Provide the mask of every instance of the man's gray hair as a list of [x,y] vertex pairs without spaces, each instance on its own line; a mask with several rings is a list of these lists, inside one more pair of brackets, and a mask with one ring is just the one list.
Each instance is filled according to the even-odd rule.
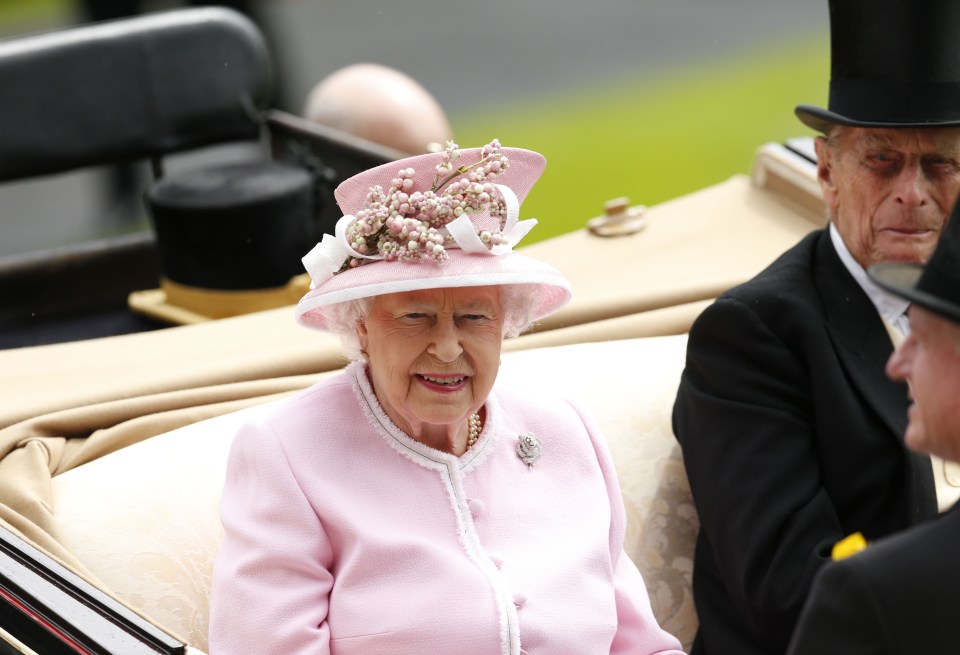
[[843,136],[846,131],[846,126],[836,124],[832,124],[828,128],[825,134],[825,138],[828,145],[832,151],[836,152],[837,149]]
[[[356,360],[361,356],[361,348],[356,329],[357,324],[363,321],[373,304],[375,297],[368,297],[343,302],[327,307],[324,311],[329,331],[340,339],[346,355],[351,361]],[[504,314],[503,327],[503,335],[504,339],[518,336],[534,324],[534,313],[538,298],[535,287],[529,284],[499,285],[501,306]]]

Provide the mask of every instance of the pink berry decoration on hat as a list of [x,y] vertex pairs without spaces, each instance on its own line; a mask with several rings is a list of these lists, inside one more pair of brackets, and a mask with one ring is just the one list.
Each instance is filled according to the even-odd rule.
[[[448,258],[445,247],[455,241],[447,226],[459,220],[469,227],[469,220],[461,217],[487,210],[490,216],[501,218],[499,230],[503,231],[508,209],[501,194],[512,194],[508,187],[495,188],[492,181],[509,167],[509,159],[501,152],[499,143],[495,140],[482,148],[479,161],[455,167],[460,155],[455,143],[449,141],[436,170],[432,187],[423,191],[415,189],[416,170],[411,167],[401,169],[385,193],[379,185],[371,188],[364,207],[346,227],[346,237],[353,255],[344,266],[357,266],[373,251],[386,260],[431,257],[441,262]],[[482,231],[479,235],[482,243],[495,245],[502,243],[501,232]]]

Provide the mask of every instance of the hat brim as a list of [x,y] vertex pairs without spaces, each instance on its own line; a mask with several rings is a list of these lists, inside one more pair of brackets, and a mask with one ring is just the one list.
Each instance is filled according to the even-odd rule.
[[513,252],[501,255],[470,254],[458,249],[448,249],[448,260],[439,264],[431,259],[421,259],[410,262],[394,262],[380,261],[362,265],[334,276],[303,296],[296,308],[296,321],[305,327],[323,331],[329,330],[325,310],[336,304],[357,299],[410,291],[447,288],[510,285],[530,285],[537,297],[532,318],[539,320],[557,311],[569,302],[572,293],[568,282],[559,271],[544,262]]
[[800,121],[809,127],[822,133],[828,132],[831,127],[837,125],[871,128],[931,128],[960,126],[960,119],[941,121],[910,121],[906,122],[884,121],[865,121],[850,118],[834,112],[810,105],[800,104],[795,109],[795,114]]
[[888,291],[924,308],[960,324],[960,305],[945,300],[932,294],[916,288],[923,271],[923,266],[913,263],[878,263],[869,268],[868,274],[877,284]]

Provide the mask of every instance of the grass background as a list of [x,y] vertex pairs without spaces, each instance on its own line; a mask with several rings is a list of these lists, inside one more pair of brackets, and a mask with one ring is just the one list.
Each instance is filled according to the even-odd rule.
[[543,152],[548,161],[545,173],[524,204],[521,217],[537,217],[541,222],[524,242],[532,242],[583,227],[588,218],[601,214],[604,201],[627,195],[633,204],[652,205],[721,181],[739,173],[748,174],[758,146],[813,133],[795,118],[793,108],[801,102],[826,106],[829,69],[829,42],[822,37],[760,47],[732,58],[702,63],[655,78],[618,81],[616,85],[585,89],[520,104],[505,104],[495,112],[450,117],[457,142],[462,146],[482,145],[495,136],[504,144]]
[[28,22],[56,13],[65,13],[71,10],[73,3],[66,0],[0,0],[0,24],[6,24]]

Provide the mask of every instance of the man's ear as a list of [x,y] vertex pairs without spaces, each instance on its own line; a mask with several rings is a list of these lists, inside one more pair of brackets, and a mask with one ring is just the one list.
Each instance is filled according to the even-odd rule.
[[832,174],[834,162],[833,155],[833,150],[828,144],[826,138],[822,136],[817,136],[814,141],[814,145],[817,156],[817,178],[822,190],[825,203],[828,208],[832,210],[836,208],[838,200],[838,193],[834,178]]

